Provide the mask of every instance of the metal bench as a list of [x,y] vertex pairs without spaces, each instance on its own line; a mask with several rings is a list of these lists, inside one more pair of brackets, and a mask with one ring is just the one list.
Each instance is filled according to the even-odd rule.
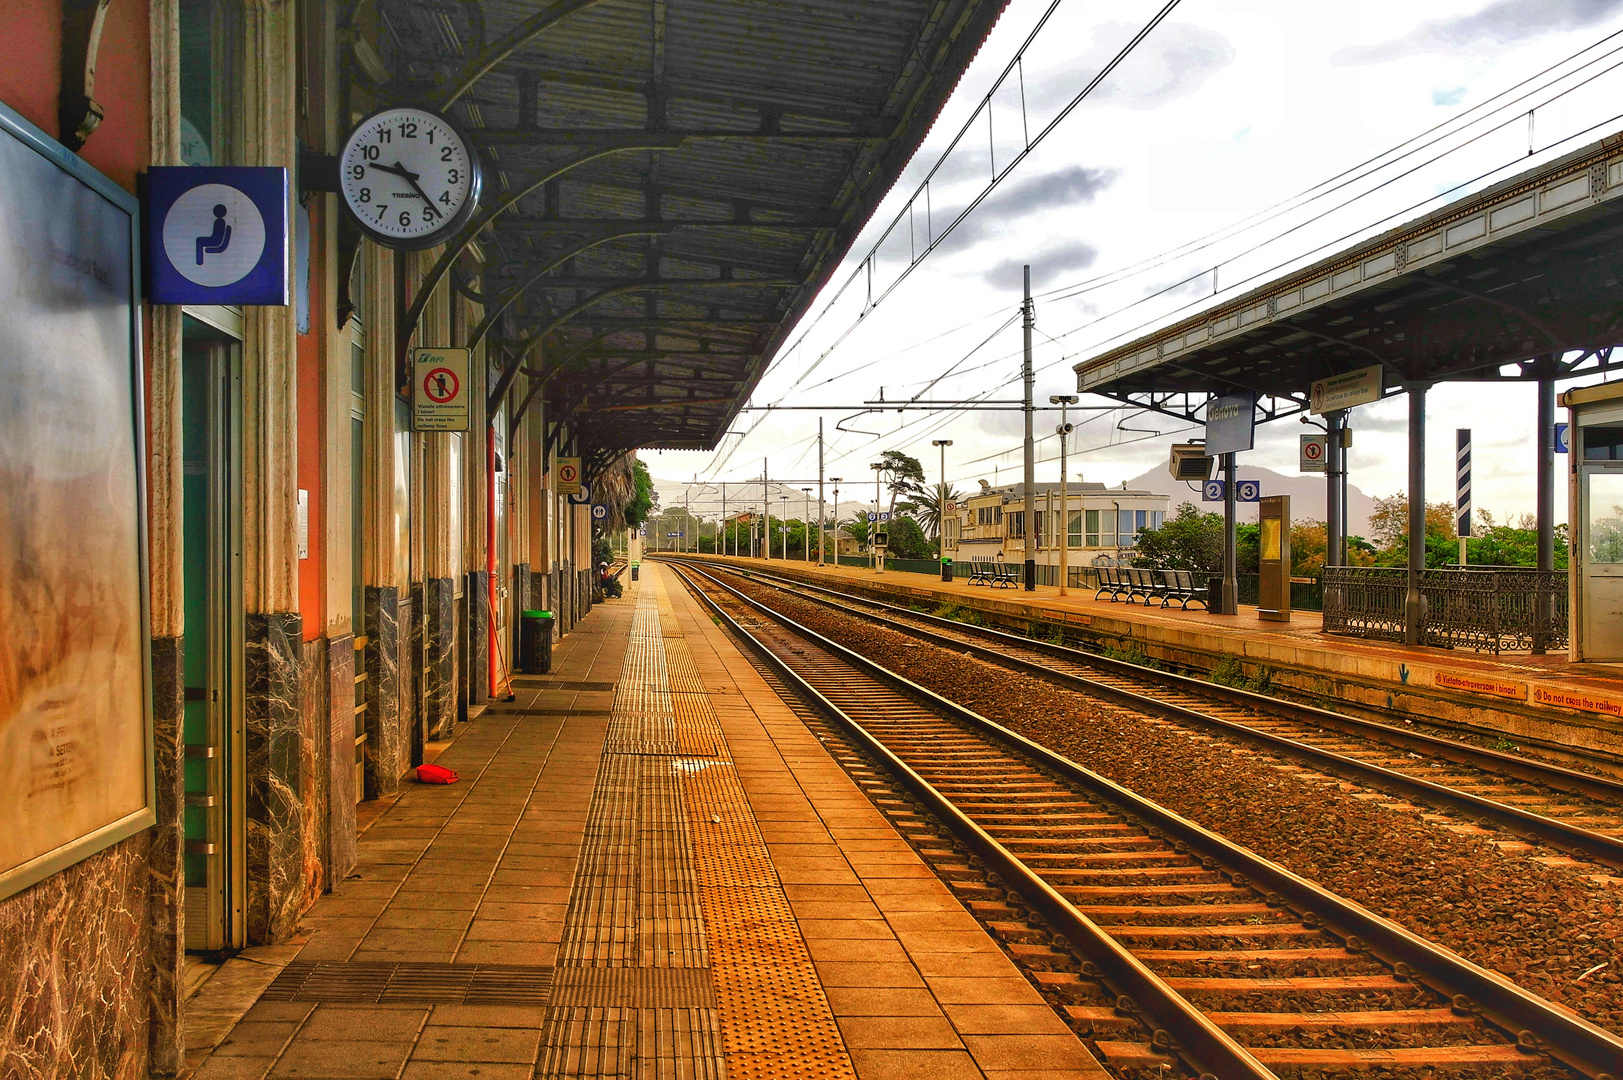
[[1096,600],[1108,593],[1112,603],[1116,602],[1124,593],[1128,592],[1129,585],[1118,568],[1105,566],[1097,567],[1099,585],[1095,598]]
[[1129,567],[1125,569],[1130,581],[1129,602],[1141,596],[1147,607],[1152,600],[1163,598],[1165,594],[1165,586],[1157,579],[1155,570]]
[[1199,602],[1203,609],[1207,607],[1208,589],[1196,587],[1193,572],[1185,570],[1161,570],[1165,589],[1163,596],[1162,608],[1167,607],[1174,600],[1179,601],[1184,611],[1190,602]]
[[993,584],[1000,586],[1012,588],[1018,588],[1021,583],[1020,569],[1016,566],[1002,563],[997,563],[995,570],[995,576]]
[[969,581],[971,585],[983,584],[990,586],[995,585],[995,565],[990,559],[972,557],[970,564],[970,576]]

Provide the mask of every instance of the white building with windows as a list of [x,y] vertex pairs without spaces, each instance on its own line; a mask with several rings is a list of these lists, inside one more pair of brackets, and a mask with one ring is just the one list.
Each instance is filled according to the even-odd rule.
[[[1060,530],[1062,517],[1067,518],[1069,557],[1072,581],[1077,582],[1080,568],[1116,564],[1131,556],[1140,529],[1160,527],[1168,510],[1171,498],[1150,492],[1077,480],[1068,484],[1067,506],[1062,506],[1058,482],[1035,484],[1038,583],[1057,584],[1060,555]],[[956,562],[1023,563],[1025,556],[1025,487],[1022,483],[995,488],[982,480],[980,491],[959,502],[955,513],[950,511],[944,524],[945,554]]]

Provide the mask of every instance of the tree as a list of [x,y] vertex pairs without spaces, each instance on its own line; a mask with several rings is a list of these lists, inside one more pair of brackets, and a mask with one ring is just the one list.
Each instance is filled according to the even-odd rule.
[[846,534],[856,539],[859,545],[864,547],[868,544],[869,524],[864,517],[859,516],[845,523],[841,527]]
[[[1370,519],[1371,534],[1377,548],[1376,565],[1402,567],[1408,564],[1408,521],[1409,503],[1406,496],[1398,494],[1375,500],[1375,510]],[[1454,507],[1445,501],[1427,505],[1425,513],[1425,567],[1436,568],[1457,563],[1458,545],[1454,534]]]
[[940,508],[943,502],[954,503],[962,501],[964,497],[945,483],[935,483],[922,496],[897,504],[898,509],[914,518],[929,537],[939,540],[941,523]]
[[1157,529],[1145,528],[1138,533],[1135,562],[1164,568],[1214,573],[1221,572],[1224,541],[1224,521],[1221,515],[1209,512],[1203,513],[1191,503],[1186,502]]
[[894,521],[897,500],[901,498],[922,497],[925,493],[924,489],[925,475],[921,463],[916,459],[900,451],[888,450],[881,454],[879,471],[887,476],[886,486],[890,493],[889,511],[890,517]]
[[893,558],[910,559],[932,559],[935,555],[934,544],[924,533],[918,522],[912,518],[904,515],[893,518],[889,524],[887,547],[888,555]]

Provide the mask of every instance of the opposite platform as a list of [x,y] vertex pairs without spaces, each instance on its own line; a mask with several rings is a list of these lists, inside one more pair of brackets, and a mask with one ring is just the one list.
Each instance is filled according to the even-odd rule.
[[302,947],[196,1074],[199,1078],[240,1077],[858,1077],[1102,1077],[1106,1075],[1052,1009],[666,569],[653,566],[623,599],[598,606],[559,646],[551,676],[518,680],[518,702],[496,706],[466,726],[438,760],[463,776],[451,787],[413,785],[361,838],[358,870],[304,917]]
[[729,557],[720,561],[906,605],[923,604],[930,608],[949,603],[976,609],[992,624],[1023,631],[1032,623],[1063,624],[1070,636],[1102,646],[1131,647],[1182,670],[1208,672],[1227,657],[1241,661],[1249,675],[1266,668],[1276,686],[1336,708],[1367,706],[1382,720],[1394,714],[1466,727],[1558,752],[1575,749],[1608,761],[1623,772],[1623,665],[1570,663],[1565,655],[1496,655],[1429,647],[1415,647],[1324,634],[1317,612],[1294,612],[1291,623],[1262,621],[1251,606],[1232,616],[1095,599],[1094,590],[1074,588],[1063,598],[1055,587],[1039,586],[1035,590],[1001,589],[904,572],[877,573],[866,568]]

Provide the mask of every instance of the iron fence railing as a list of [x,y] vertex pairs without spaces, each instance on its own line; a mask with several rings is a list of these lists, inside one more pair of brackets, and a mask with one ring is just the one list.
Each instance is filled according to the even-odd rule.
[[[1425,607],[1421,642],[1426,645],[1498,653],[1558,650],[1567,647],[1568,625],[1567,571],[1546,572],[1523,568],[1431,569],[1422,573],[1421,592]],[[1329,633],[1393,641],[1404,641],[1406,624],[1407,572],[1398,568],[1334,567],[1323,570],[1324,630]]]

